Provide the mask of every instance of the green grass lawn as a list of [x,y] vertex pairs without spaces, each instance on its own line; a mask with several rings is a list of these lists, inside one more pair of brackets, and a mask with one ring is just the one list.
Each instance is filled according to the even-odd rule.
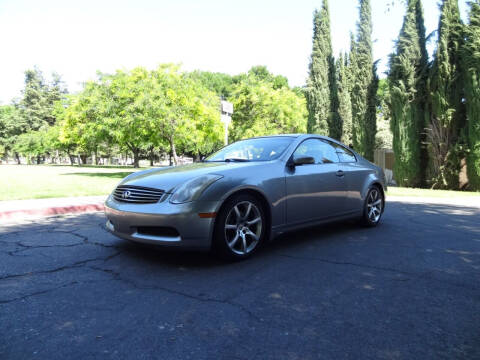
[[120,180],[134,171],[139,170],[128,167],[63,166],[49,165],[0,165],[0,200],[8,200],[57,197],[68,197],[98,195],[105,195],[110,193],[115,186]]
[[[84,196],[109,194],[118,182],[127,175],[138,170],[130,167],[84,166],[29,165],[0,165],[0,200],[10,200],[40,198]],[[480,196],[480,192],[471,192],[436,190],[393,187],[389,187],[387,195],[394,196],[435,197],[442,197],[447,198],[451,197]]]

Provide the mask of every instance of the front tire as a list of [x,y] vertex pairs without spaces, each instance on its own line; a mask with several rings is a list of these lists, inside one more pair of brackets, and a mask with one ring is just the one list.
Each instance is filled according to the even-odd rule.
[[362,220],[363,225],[370,227],[374,227],[378,225],[380,221],[381,217],[383,213],[385,200],[383,193],[380,188],[376,186],[372,186],[369,190],[366,197],[364,204],[364,209],[363,213]]
[[261,203],[256,197],[248,194],[240,194],[232,197],[224,204],[216,220],[213,241],[213,249],[221,256],[228,259],[239,260],[247,258],[257,251],[260,248],[264,241],[267,226],[265,212]]

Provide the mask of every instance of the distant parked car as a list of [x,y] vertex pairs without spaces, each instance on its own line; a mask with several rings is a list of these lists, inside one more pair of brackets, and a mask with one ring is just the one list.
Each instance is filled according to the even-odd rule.
[[225,147],[199,163],[181,166],[151,169],[130,174],[116,187],[105,203],[107,227],[113,234],[130,241],[194,249],[213,249],[226,257],[242,259],[250,256],[267,240],[283,232],[340,219],[358,218],[368,226],[376,226],[380,221],[385,205],[385,177],[382,170],[336,140],[316,135],[280,135],[241,140]]

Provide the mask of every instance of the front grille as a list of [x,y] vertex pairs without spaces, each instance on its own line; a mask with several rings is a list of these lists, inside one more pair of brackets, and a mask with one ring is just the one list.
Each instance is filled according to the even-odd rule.
[[148,203],[155,203],[159,201],[161,197],[164,193],[164,190],[130,185],[119,185],[114,191],[113,196],[115,200],[120,202],[145,204]]

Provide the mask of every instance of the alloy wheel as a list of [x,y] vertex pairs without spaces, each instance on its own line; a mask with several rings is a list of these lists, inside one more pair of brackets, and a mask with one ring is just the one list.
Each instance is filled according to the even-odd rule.
[[373,188],[369,193],[367,201],[367,214],[368,218],[372,223],[376,223],[379,221],[382,211],[383,205],[383,201],[382,196],[379,190],[375,188]]
[[263,224],[261,212],[255,204],[249,201],[241,201],[231,208],[226,218],[224,230],[225,234],[225,240],[231,251],[239,255],[245,255],[253,251],[258,244],[262,233],[262,226]]

